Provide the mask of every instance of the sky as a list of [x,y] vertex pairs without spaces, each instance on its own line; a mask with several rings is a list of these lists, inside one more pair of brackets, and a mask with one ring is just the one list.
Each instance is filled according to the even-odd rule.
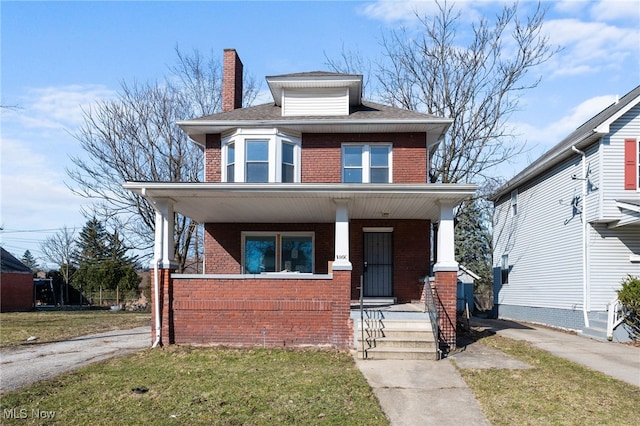
[[[219,55],[221,61],[223,49],[235,47],[247,71],[260,83],[266,97],[265,76],[307,71],[328,70],[327,57],[337,59],[345,48],[374,61],[382,57],[381,39],[384,34],[405,27],[410,35],[419,29],[415,14],[430,14],[435,6],[432,1],[233,1],[170,1],[44,2],[0,1],[0,102],[0,245],[20,258],[27,249],[43,264],[40,243],[64,226],[80,230],[87,220],[81,212],[90,202],[72,193],[73,183],[65,171],[73,166],[70,157],[84,154],[74,136],[82,122],[82,111],[101,99],[114,99],[123,83],[162,81],[176,59],[175,50]],[[508,179],[595,114],[640,84],[640,0],[572,1],[542,1],[542,6],[548,8],[543,29],[551,44],[563,49],[535,71],[543,78],[536,88],[526,92],[520,101],[521,109],[510,117],[509,125],[515,128],[526,151],[496,172]],[[460,24],[468,27],[479,18],[495,16],[506,3],[502,1],[456,1],[455,6],[461,10]],[[538,5],[534,1],[520,0],[519,11],[525,17]]]

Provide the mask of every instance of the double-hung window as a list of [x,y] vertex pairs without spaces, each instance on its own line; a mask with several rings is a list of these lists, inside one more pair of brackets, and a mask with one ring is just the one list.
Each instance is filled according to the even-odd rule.
[[245,182],[269,182],[269,142],[265,140],[247,140],[245,150],[246,156],[245,167]]
[[392,172],[391,168],[392,160],[392,149],[390,144],[343,144],[342,149],[342,181],[345,183],[390,183],[392,180]]
[[242,182],[251,183],[300,182],[301,176],[300,166],[301,150],[301,144],[300,137],[281,132],[277,129],[238,129],[222,139],[222,182]]
[[288,272],[313,273],[314,267],[313,233],[289,233],[285,232],[279,233],[259,232],[257,233],[243,233],[243,273],[250,274],[257,274],[273,272]]

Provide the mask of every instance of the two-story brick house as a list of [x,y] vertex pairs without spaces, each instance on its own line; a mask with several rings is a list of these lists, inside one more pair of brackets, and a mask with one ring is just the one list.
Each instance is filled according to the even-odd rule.
[[[168,343],[209,343],[281,346],[313,344],[345,348],[354,346],[349,301],[358,299],[361,276],[366,298],[386,297],[402,303],[420,299],[431,272],[444,308],[455,321],[457,263],[453,253],[453,212],[456,205],[475,191],[475,185],[427,184],[429,160],[452,120],[362,101],[362,75],[315,72],[266,77],[274,102],[242,109],[242,64],[233,48],[224,51],[223,112],[178,123],[203,150],[205,159],[204,183],[126,182],[125,187],[146,197],[156,207],[156,269],[153,339]],[[173,274],[172,232],[174,211],[204,224],[204,275]],[[431,252],[433,231],[437,236],[434,257]],[[431,258],[436,264],[430,271]]]

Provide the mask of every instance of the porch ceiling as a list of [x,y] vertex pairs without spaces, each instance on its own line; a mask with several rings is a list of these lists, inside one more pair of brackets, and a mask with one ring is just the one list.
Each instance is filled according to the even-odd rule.
[[127,182],[122,186],[152,201],[172,202],[175,211],[201,223],[210,222],[227,223],[238,222],[261,223],[295,223],[306,222],[329,223],[336,222],[335,200],[347,199],[350,219],[429,219],[437,222],[440,217],[439,203],[456,204],[471,196],[476,190],[476,185],[439,184],[302,184],[189,183]]

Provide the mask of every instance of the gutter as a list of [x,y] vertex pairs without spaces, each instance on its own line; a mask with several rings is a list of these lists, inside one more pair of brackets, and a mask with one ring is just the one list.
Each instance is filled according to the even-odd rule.
[[586,203],[587,187],[586,156],[585,152],[577,149],[575,145],[571,145],[571,150],[576,153],[582,156],[581,162],[582,164],[582,210],[581,214],[582,224],[582,248],[583,252],[582,259],[583,294],[583,315],[585,327],[589,328],[588,309],[589,302],[588,285],[588,271],[587,264],[588,244],[588,240],[587,236],[588,226],[586,218]]

